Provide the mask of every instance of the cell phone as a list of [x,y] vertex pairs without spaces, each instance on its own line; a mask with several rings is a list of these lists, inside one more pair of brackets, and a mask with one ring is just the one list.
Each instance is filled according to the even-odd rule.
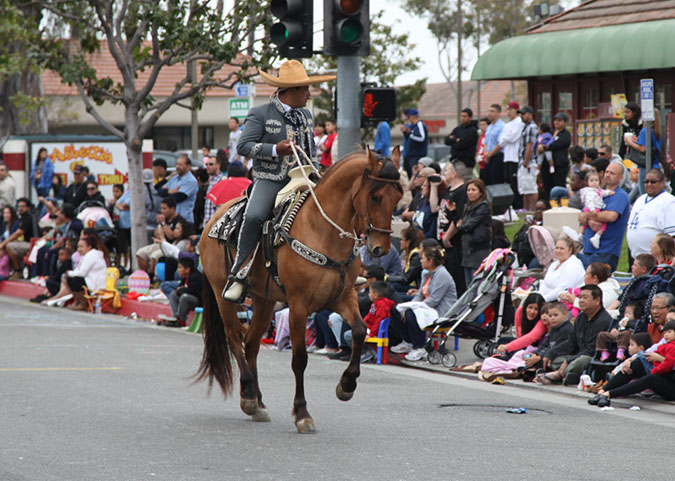
[[440,182],[441,180],[441,179],[440,175],[432,175],[428,177],[428,178],[430,182]]

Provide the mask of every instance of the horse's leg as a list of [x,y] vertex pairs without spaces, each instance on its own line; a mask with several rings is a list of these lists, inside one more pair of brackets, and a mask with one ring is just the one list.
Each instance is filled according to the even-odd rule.
[[352,398],[357,385],[356,380],[360,374],[360,361],[361,353],[366,333],[366,326],[358,310],[358,304],[355,293],[353,297],[351,296],[344,298],[334,306],[334,310],[352,327],[353,340],[352,351],[349,363],[336,387],[336,394],[338,398],[343,401],[348,401]]
[[270,324],[273,313],[274,302],[269,301],[258,297],[253,297],[253,315],[251,321],[250,327],[245,337],[244,345],[245,351],[246,363],[252,375],[252,382],[246,386],[242,385],[242,404],[251,402],[256,403],[256,410],[252,415],[252,419],[257,422],[269,422],[270,418],[262,401],[262,394],[259,387],[257,367],[257,356],[259,352],[261,339],[268,328]]
[[304,372],[306,368],[308,357],[306,349],[306,340],[305,336],[306,332],[307,318],[309,314],[306,307],[300,303],[293,303],[289,298],[289,305],[290,309],[289,316],[290,331],[292,348],[292,368],[295,376],[296,384],[296,388],[293,408],[292,412],[298,432],[302,434],[312,434],[316,432],[313,420],[307,409],[306,401],[304,393]]

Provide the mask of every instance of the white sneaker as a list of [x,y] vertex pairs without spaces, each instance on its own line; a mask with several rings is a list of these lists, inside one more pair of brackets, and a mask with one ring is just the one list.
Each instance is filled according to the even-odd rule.
[[591,236],[590,242],[593,247],[597,249],[599,249],[600,246],[601,236],[597,234],[595,234],[592,238]]
[[422,360],[426,358],[428,354],[426,350],[423,348],[417,348],[419,349],[414,349],[409,352],[405,357],[406,360],[411,361],[417,361]]
[[580,238],[579,233],[570,227],[566,225],[562,227],[563,232],[572,240],[575,242],[579,242]]
[[401,343],[397,345],[390,348],[391,352],[399,354],[406,353],[408,353],[412,351],[412,344],[405,341],[402,341]]
[[324,347],[325,348],[318,349],[314,351],[314,354],[321,355],[325,355],[337,352],[336,350],[329,350],[328,348]]

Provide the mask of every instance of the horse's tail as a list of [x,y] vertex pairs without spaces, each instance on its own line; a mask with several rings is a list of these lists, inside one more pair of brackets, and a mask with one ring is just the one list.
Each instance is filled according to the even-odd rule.
[[[232,355],[228,343],[228,322],[233,322],[232,316],[236,323],[234,328],[242,329],[233,306],[231,319],[223,320],[220,313],[217,300],[210,283],[204,274],[203,285],[203,327],[204,349],[202,360],[199,368],[195,376],[195,382],[208,380],[209,392],[213,385],[214,378],[218,382],[226,396],[230,393],[233,385]],[[237,336],[229,333],[232,338],[241,338],[241,334]],[[234,305],[226,302],[228,309]]]

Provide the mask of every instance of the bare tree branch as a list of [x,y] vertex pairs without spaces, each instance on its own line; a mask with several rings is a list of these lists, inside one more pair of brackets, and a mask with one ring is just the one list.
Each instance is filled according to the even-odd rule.
[[85,105],[85,110],[95,118],[99,124],[114,135],[124,140],[125,138],[125,133],[115,127],[109,122],[104,118],[101,115],[92,103],[85,91],[81,81],[76,81],[75,84],[77,88],[79,94]]

